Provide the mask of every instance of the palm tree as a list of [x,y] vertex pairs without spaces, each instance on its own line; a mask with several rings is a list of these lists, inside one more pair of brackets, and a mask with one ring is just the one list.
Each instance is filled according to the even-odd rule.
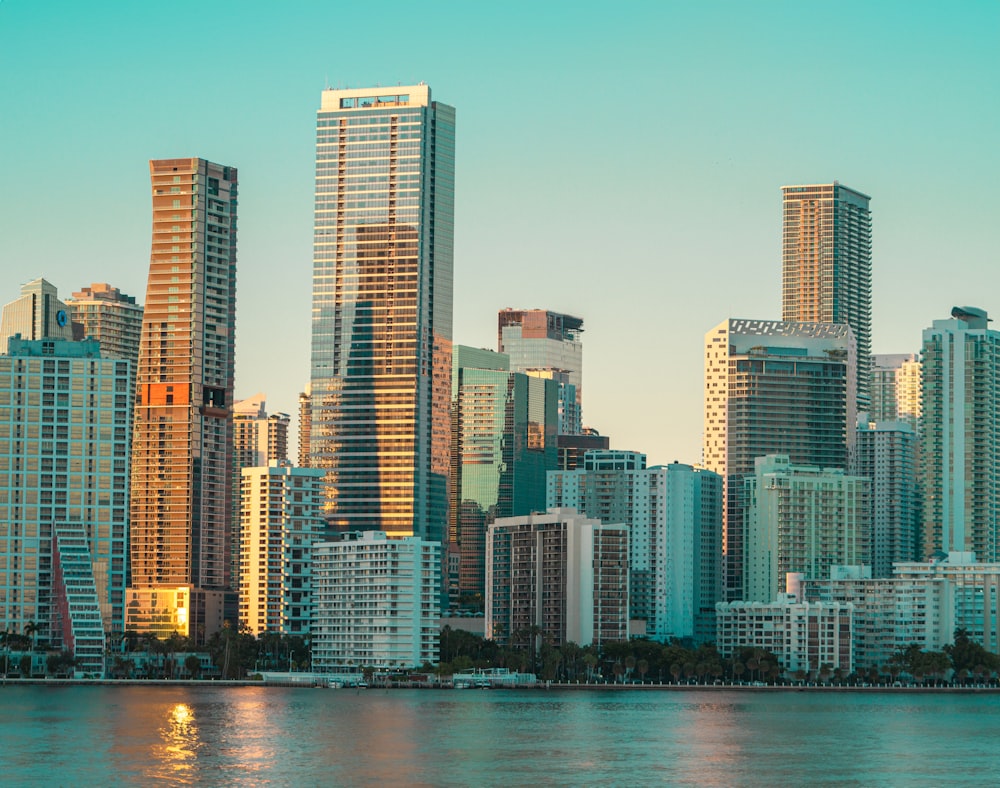
[[640,680],[644,683],[644,679],[649,667],[648,661],[645,659],[641,659],[636,663],[636,667],[640,676]]
[[34,621],[29,621],[24,626],[24,635],[30,639],[31,643],[30,647],[31,651],[35,651],[35,638],[40,628]]

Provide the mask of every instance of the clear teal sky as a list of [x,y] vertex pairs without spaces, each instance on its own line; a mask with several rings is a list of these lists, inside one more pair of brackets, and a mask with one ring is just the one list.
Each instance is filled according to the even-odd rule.
[[144,301],[151,224],[147,159],[197,155],[240,168],[237,348],[237,397],[266,391],[270,409],[292,412],[308,375],[314,123],[322,87],[425,82],[458,112],[455,340],[468,345],[495,346],[496,312],[501,307],[545,307],[585,318],[584,420],[610,436],[613,447],[645,451],[651,463],[700,460],[702,423],[702,340],[706,331],[728,317],[780,318],[780,186],[840,180],[872,196],[874,231],[873,351],[916,352],[922,329],[957,304],[981,306],[1000,315],[1000,151],[1000,2],[535,2],[75,2],[0,0],[0,303],[14,299],[22,282],[45,275],[66,295],[91,281],[107,281]]

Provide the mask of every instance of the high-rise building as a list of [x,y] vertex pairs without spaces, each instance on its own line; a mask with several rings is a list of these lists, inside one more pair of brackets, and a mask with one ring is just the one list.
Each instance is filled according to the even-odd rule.
[[76,342],[63,339],[10,340],[9,355],[0,356],[0,630],[21,632],[30,621],[38,627],[38,638],[58,644],[61,627],[54,617],[58,589],[53,588],[54,528],[82,530],[89,543],[88,548],[104,632],[120,634],[124,631],[129,478],[128,389],[130,374],[128,361],[102,358],[96,340]]
[[22,340],[55,339],[74,340],[74,332],[68,306],[58,299],[56,287],[42,277],[22,285],[20,297],[4,306],[0,318],[0,352],[6,353],[9,339],[18,334]]
[[973,552],[979,561],[989,563],[1000,561],[1000,373],[1000,332],[989,329],[987,312],[973,307],[954,307],[951,319],[934,321],[932,327],[923,331],[923,428],[921,458],[922,468],[924,557],[936,552]]
[[298,428],[299,432],[298,447],[298,459],[297,466],[302,467],[311,467],[311,433],[312,419],[311,384],[307,383],[304,391],[299,393],[298,402]]
[[244,468],[267,467],[271,461],[287,462],[289,415],[282,413],[268,414],[266,410],[266,396],[261,392],[252,397],[235,402],[233,406],[233,485],[230,548],[230,575],[233,589],[241,588],[240,570],[241,562],[241,473]]
[[871,559],[872,573],[875,578],[890,577],[894,563],[921,559],[922,542],[920,538],[919,505],[917,482],[917,436],[910,424],[904,421],[867,422],[859,419],[856,444],[851,461],[852,474],[869,479],[871,489]]
[[106,636],[102,608],[95,575],[95,565],[86,528],[82,523],[55,522],[53,526],[51,558],[52,566],[52,585],[51,592],[52,606],[51,647],[70,652],[75,660],[74,666],[76,674],[103,679],[105,670]]
[[80,324],[83,337],[100,340],[102,357],[129,359],[134,369],[138,361],[143,312],[143,307],[137,304],[135,298],[106,283],[94,283],[72,294],[66,303],[72,321]]
[[704,643],[715,639],[714,605],[721,600],[722,479],[717,473],[678,463],[647,468],[644,454],[625,451],[588,451],[581,469],[549,472],[547,508],[571,508],[606,523],[624,523],[629,529],[630,561],[630,618],[645,620],[646,636],[664,643],[671,638],[693,638]]
[[746,320],[727,320],[706,334],[704,465],[724,477],[724,516],[725,586],[730,599],[739,598],[742,588],[743,478],[755,472],[755,458],[774,453],[788,455],[792,464],[846,469],[856,427],[854,341],[850,328],[843,324],[804,323]]
[[452,378],[452,461],[450,495],[449,541],[459,545],[460,559],[458,594],[463,595],[485,595],[485,549],[487,528],[496,518],[526,515],[546,508],[546,472],[557,467],[557,413],[558,385],[553,381],[508,371],[509,360],[505,354],[463,346],[455,346]]
[[871,230],[870,197],[833,181],[833,184],[783,186],[782,320],[788,322],[809,322],[847,324],[851,327],[857,344],[856,369],[858,411],[867,411],[871,341]]
[[451,350],[455,149],[455,109],[432,99],[429,86],[422,84],[403,87],[324,91],[318,112],[312,326],[310,466],[327,470],[325,516],[341,531],[382,530],[395,537],[416,535],[442,542],[446,534]]
[[232,422],[235,320],[237,169],[195,158],[151,161],[153,224],[150,266],[140,347],[134,422],[131,515],[131,581],[129,607],[130,624],[138,631],[179,632],[201,641],[221,625],[225,592],[231,589],[229,548],[232,510]]
[[297,468],[279,460],[271,460],[266,466],[241,468],[241,561],[239,596],[240,622],[256,634],[268,632],[302,636],[308,634],[311,614],[311,547],[321,534],[323,522],[320,512],[322,470]]
[[579,434],[582,429],[582,344],[583,319],[542,309],[523,310],[506,308],[498,313],[498,351],[510,356],[510,370],[554,378],[560,385],[559,434]]
[[502,645],[518,643],[540,647],[541,639],[557,647],[569,642],[584,645],[626,640],[628,636],[628,528],[622,524],[609,525],[581,515],[571,509],[554,509],[524,517],[501,518],[489,527],[487,539],[487,583],[485,633]]
[[387,669],[411,668],[438,661],[440,629],[440,545],[415,536],[389,540],[383,531],[345,533],[339,541],[315,543],[312,552],[313,605],[311,635],[313,670],[323,673],[338,673],[366,666]]
[[771,603],[785,587],[787,573],[800,573],[810,578],[828,577],[834,565],[871,565],[871,512],[869,479],[846,475],[844,470],[792,465],[786,455],[768,455],[756,459],[756,474],[745,479],[746,501],[744,536],[743,601]]
[[921,413],[921,363],[918,354],[877,354],[872,356],[870,375],[870,401],[869,420],[873,422],[904,420],[918,433]]

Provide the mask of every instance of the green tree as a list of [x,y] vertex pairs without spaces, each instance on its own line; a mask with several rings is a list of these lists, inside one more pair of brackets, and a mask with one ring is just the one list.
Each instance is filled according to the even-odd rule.
[[20,657],[19,664],[19,671],[22,678],[30,678],[32,669],[32,658],[29,654],[24,654]]
[[188,675],[192,678],[196,678],[200,675],[201,667],[200,661],[197,655],[193,654],[189,654],[184,661],[184,665]]

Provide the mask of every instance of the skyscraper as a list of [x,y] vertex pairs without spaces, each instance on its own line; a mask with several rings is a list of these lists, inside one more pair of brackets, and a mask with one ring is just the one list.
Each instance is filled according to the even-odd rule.
[[180,631],[201,641],[221,625],[223,595],[230,587],[229,549],[232,488],[232,423],[235,313],[237,170],[201,159],[171,159],[150,161],[153,209],[152,247],[138,366],[134,424],[131,517],[132,585],[129,590],[129,624],[139,631]]
[[833,181],[833,184],[783,186],[782,321],[794,322],[846,323],[852,328],[857,344],[857,402],[859,411],[867,411],[871,341],[871,230],[870,197]]
[[934,552],[973,552],[977,561],[991,563],[1000,560],[1000,424],[1000,332],[989,329],[987,312],[973,307],[954,307],[950,320],[938,320],[923,332],[923,427],[921,460],[922,464],[924,555]]
[[749,320],[727,320],[706,334],[704,465],[724,477],[724,525],[725,585],[730,598],[737,598],[743,586],[743,477],[754,473],[754,459],[769,454],[786,454],[793,464],[846,469],[856,427],[855,344],[850,327],[843,324],[801,323]]
[[459,345],[455,348],[452,378],[452,463],[451,473],[450,540],[460,547],[460,571],[458,591],[462,594],[481,595],[485,593],[485,548],[487,527],[497,518],[526,515],[544,509],[546,501],[546,472],[557,468],[557,415],[558,387],[554,381],[508,371],[509,361],[507,355]]
[[873,422],[904,420],[918,433],[921,413],[921,362],[918,354],[877,354],[872,356],[870,374],[870,401],[869,420]]
[[559,434],[579,434],[582,429],[582,343],[580,338],[583,328],[583,319],[542,309],[520,310],[507,308],[498,313],[498,351],[510,356],[510,370],[553,379],[560,383]]
[[413,534],[442,542],[446,531],[452,305],[455,139],[455,109],[432,100],[430,88],[424,84],[403,87],[324,91],[317,121],[317,141],[311,380],[311,465],[327,472],[325,515],[340,530],[382,530],[395,537]]

